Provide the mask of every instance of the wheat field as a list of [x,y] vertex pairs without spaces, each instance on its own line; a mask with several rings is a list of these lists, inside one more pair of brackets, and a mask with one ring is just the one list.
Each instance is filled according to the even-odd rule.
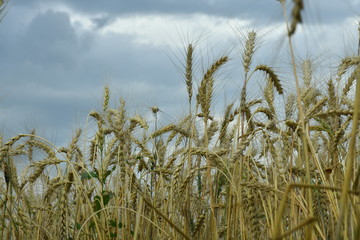
[[[236,101],[229,103],[216,117],[213,108],[213,98],[217,79],[223,68],[233,60],[224,54],[212,62],[200,77],[198,85],[194,81],[194,60],[197,45],[189,44],[186,49],[183,73],[187,91],[188,112],[179,120],[162,126],[157,119],[160,110],[157,106],[151,109],[155,121],[137,114],[129,115],[125,100],[120,99],[118,106],[110,106],[110,89],[105,85],[101,111],[89,112],[89,122],[96,124],[93,132],[85,127],[75,131],[68,146],[60,147],[39,136],[35,130],[26,134],[19,134],[8,140],[0,139],[1,182],[0,189],[0,239],[134,239],[138,240],[169,239],[360,239],[360,191],[359,132],[358,125],[360,97],[360,56],[343,57],[333,75],[337,78],[327,80],[327,84],[320,89],[314,82],[312,63],[310,59],[303,60],[300,64],[296,64],[292,38],[301,19],[304,8],[302,0],[295,0],[289,20],[285,20],[288,27],[288,40],[293,74],[290,80],[295,86],[295,92],[285,88],[284,81],[274,68],[268,65],[253,65],[253,56],[258,35],[256,31],[249,31],[245,40],[242,58],[243,84]],[[248,83],[256,74],[262,77],[264,88],[257,99],[247,97]],[[17,170],[17,164],[20,160],[26,163],[24,171]],[[275,100],[280,97],[285,98],[282,106]]]

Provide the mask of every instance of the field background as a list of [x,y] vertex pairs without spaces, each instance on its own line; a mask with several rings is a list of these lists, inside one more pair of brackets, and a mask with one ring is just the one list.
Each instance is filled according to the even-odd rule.
[[[145,115],[128,108],[128,100],[121,98],[114,103],[110,86],[104,86],[100,107],[88,113],[84,126],[74,131],[67,144],[57,145],[34,130],[11,137],[1,137],[0,146],[1,171],[0,204],[0,219],[1,239],[360,239],[359,220],[360,168],[358,156],[358,124],[360,101],[360,83],[359,30],[355,24],[353,31],[355,36],[353,45],[357,47],[354,54],[327,60],[337,67],[322,68],[315,57],[300,58],[296,55],[299,45],[293,42],[307,9],[304,1],[294,0],[287,6],[283,0],[278,3],[279,10],[284,10],[282,26],[285,30],[277,47],[287,49],[287,70],[271,66],[255,58],[260,44],[266,41],[266,34],[250,29],[243,30],[236,36],[241,47],[237,59],[231,57],[233,52],[228,49],[215,55],[212,48],[203,49],[197,40],[186,42],[181,56],[173,60],[183,81],[185,95],[182,114],[168,119],[165,112],[154,103]],[[229,74],[235,62],[240,69],[238,88],[228,91],[221,83]],[[281,55],[274,53],[275,59]],[[171,93],[166,93],[171,101]]]

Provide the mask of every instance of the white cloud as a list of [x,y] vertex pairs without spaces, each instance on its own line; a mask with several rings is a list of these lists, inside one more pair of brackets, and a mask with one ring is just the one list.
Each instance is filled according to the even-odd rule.
[[[119,17],[110,24],[101,30],[101,34],[115,33],[131,35],[135,37],[135,42],[138,44],[143,44],[155,46],[161,46],[165,45],[180,46],[185,43],[180,41],[186,37],[193,37],[191,36],[184,36],[182,31],[189,32],[190,28],[191,33],[195,38],[200,36],[204,33],[212,33],[216,32],[217,37],[224,37],[233,35],[232,23],[236,21],[239,26],[246,25],[250,22],[246,21],[235,20],[230,18],[218,17],[202,14],[194,14],[190,15],[128,15]],[[172,42],[169,43],[170,38]]]

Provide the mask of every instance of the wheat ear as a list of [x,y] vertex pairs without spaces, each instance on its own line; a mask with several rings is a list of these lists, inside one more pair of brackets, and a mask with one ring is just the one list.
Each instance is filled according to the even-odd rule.
[[248,34],[248,36],[245,45],[245,49],[242,57],[243,59],[243,66],[246,74],[247,72],[248,74],[252,60],[253,55],[255,51],[256,33],[255,31],[250,31]]
[[268,75],[269,79],[274,85],[276,89],[279,94],[283,94],[283,90],[282,86],[280,82],[280,80],[276,73],[268,66],[264,65],[258,65],[255,70],[255,71],[258,70],[263,71]]
[[211,66],[206,72],[200,84],[200,85],[197,96],[197,100],[201,107],[202,112],[204,115],[204,120],[205,122],[209,118],[211,101],[213,92],[213,88],[214,80],[213,76],[216,71],[230,59],[226,56],[220,58],[213,64]]
[[189,100],[190,103],[192,99],[192,77],[193,69],[192,71],[193,63],[193,52],[194,50],[192,44],[189,44],[187,50],[186,66],[186,70],[185,75],[187,89]]
[[302,19],[301,12],[304,8],[304,5],[303,0],[293,0],[294,5],[291,14],[293,19],[292,20],[290,28],[288,32],[289,37],[293,35],[295,33],[297,25],[300,23],[302,23]]

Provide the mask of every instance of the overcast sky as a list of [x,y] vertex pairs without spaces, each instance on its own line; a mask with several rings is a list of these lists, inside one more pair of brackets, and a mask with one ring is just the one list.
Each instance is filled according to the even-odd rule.
[[[160,108],[165,119],[172,121],[185,114],[187,95],[183,77],[178,69],[184,62],[183,53],[188,43],[194,43],[198,70],[196,78],[199,81],[204,70],[213,60],[224,54],[230,55],[231,61],[219,76],[216,93],[218,98],[230,101],[236,98],[243,81],[241,73],[241,39],[250,29],[255,29],[260,37],[258,53],[254,56],[254,64],[269,64],[285,76],[288,69],[284,68],[289,60],[283,14],[279,2],[275,0],[112,0],[101,1],[79,0],[10,0],[5,15],[0,24],[0,130],[6,136],[10,137],[36,128],[40,134],[61,145],[69,142],[74,129],[85,126],[87,114],[92,110],[101,109],[101,98],[104,85],[109,85],[112,91],[111,105],[116,105],[120,97],[125,98],[130,113],[151,114],[149,108],[155,105]],[[319,65],[334,68],[338,60],[347,54],[356,54],[358,36],[357,27],[360,11],[360,0],[305,0],[304,23],[295,34],[297,57],[302,58],[311,57]],[[255,94],[259,86],[255,84],[250,86]],[[291,88],[292,83],[285,80],[284,86]]]

